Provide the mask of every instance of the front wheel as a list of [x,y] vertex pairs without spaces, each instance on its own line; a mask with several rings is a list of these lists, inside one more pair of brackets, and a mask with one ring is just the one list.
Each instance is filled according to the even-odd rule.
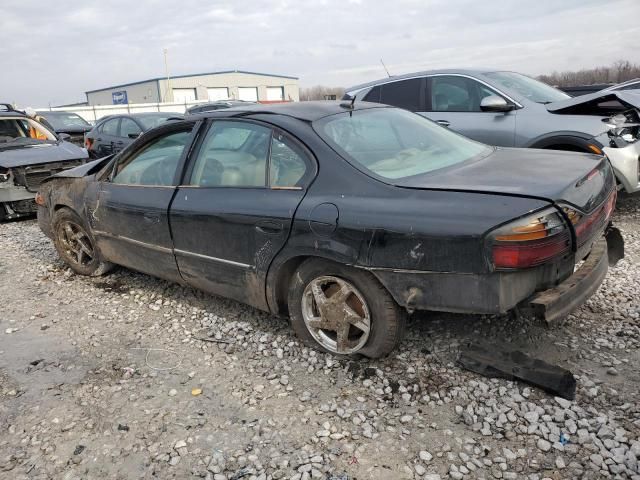
[[102,260],[93,238],[89,233],[82,220],[76,213],[66,207],[55,212],[52,223],[55,247],[63,261],[69,265],[76,273],[89,276],[100,276],[112,268],[112,264]]
[[294,276],[289,291],[288,303],[292,326],[297,335],[308,345],[334,354],[345,355],[361,354],[371,358],[379,358],[387,355],[399,344],[404,330],[406,315],[395,302],[386,289],[369,273],[324,260],[310,259],[301,264]]

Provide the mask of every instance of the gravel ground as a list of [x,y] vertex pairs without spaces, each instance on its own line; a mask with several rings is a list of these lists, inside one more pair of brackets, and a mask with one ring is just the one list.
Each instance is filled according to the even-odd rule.
[[[171,478],[242,479],[423,479],[502,478],[507,479],[640,478],[639,315],[640,198],[622,198],[615,218],[626,240],[627,258],[613,269],[596,295],[562,324],[550,327],[502,316],[484,317],[443,314],[416,314],[410,319],[405,340],[393,356],[378,361],[341,359],[305,348],[293,336],[286,321],[233,302],[122,269],[100,278],[77,277],[59,261],[52,246],[32,220],[0,225],[0,296],[3,314],[0,319],[0,478],[15,479]],[[520,350],[572,370],[579,382],[575,402],[552,397],[525,384],[481,377],[454,365],[460,346],[473,339]]]

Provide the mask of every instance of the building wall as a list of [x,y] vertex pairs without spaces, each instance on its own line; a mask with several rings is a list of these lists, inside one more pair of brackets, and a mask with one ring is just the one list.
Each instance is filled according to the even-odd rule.
[[87,92],[87,100],[89,105],[113,105],[112,94],[114,92],[127,91],[128,103],[155,103],[161,101],[158,95],[158,85],[156,80],[138,83],[136,84],[106,89],[93,92]]
[[[238,72],[228,73],[171,78],[170,80],[171,90],[179,88],[191,88],[196,89],[196,100],[208,100],[207,88],[222,87],[228,87],[230,98],[238,99],[238,87],[258,87],[258,101],[267,101],[267,86],[279,86],[284,87],[284,100],[299,101],[299,87],[297,79],[274,76],[260,75]],[[167,89],[167,80],[162,78],[159,82],[161,94],[163,100]],[[170,91],[165,101],[175,101]]]

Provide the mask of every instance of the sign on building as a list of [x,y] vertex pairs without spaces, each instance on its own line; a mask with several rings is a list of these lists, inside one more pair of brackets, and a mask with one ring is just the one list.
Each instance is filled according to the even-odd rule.
[[112,92],[112,102],[114,105],[119,104],[128,104],[128,99],[126,90],[122,91],[116,91]]

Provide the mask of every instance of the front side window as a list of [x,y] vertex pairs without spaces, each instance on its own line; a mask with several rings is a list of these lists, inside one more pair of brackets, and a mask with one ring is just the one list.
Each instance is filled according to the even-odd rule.
[[181,131],[167,134],[153,140],[139,151],[130,156],[125,158],[123,162],[117,165],[115,175],[112,182],[116,184],[155,186],[168,186],[172,185],[177,168],[184,149],[189,140],[190,131]]
[[533,102],[544,104],[567,99],[571,97],[565,93],[542,82],[518,73],[512,72],[490,72],[483,75],[493,81],[497,88],[503,88],[521,96]]
[[481,156],[487,155],[492,151],[491,147],[475,142],[443,128],[419,115],[395,108],[372,108],[351,113],[347,112],[326,117],[314,123],[314,128],[318,134],[347,160],[354,165],[384,179],[397,179],[423,174],[447,167]]
[[120,126],[120,136],[128,138],[135,138],[143,132],[140,128],[136,123],[136,122],[129,118],[122,118]]
[[253,123],[232,121],[216,121],[210,128],[203,142],[194,165],[190,185],[208,187],[212,186],[227,187],[266,187],[266,173],[271,137],[271,129]]
[[116,136],[118,135],[118,125],[120,120],[119,118],[115,118],[115,119],[108,120],[101,126],[100,130],[103,134],[107,135]]

